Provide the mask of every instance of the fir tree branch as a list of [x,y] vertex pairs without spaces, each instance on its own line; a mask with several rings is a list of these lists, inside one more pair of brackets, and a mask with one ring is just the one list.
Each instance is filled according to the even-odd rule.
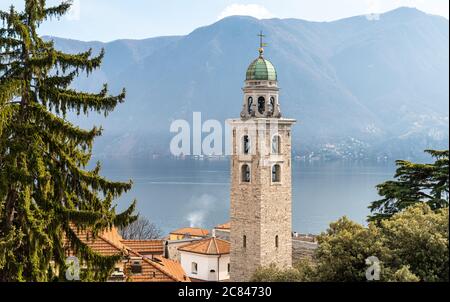
[[73,246],[76,254],[85,262],[89,278],[105,280],[114,264],[122,257],[121,253],[112,257],[101,257],[80,241],[70,227],[70,220],[79,225],[89,225],[94,233],[114,225],[124,225],[133,220],[135,202],[125,211],[117,215],[112,204],[114,199],[131,188],[131,183],[114,182],[100,176],[100,164],[90,171],[83,170],[91,158],[93,140],[101,134],[101,129],[93,128],[89,130],[80,129],[59,116],[59,112],[65,113],[69,110],[86,113],[93,110],[107,114],[125,99],[125,91],[116,96],[109,95],[106,85],[98,94],[67,89],[80,71],[89,74],[100,66],[104,53],[103,49],[97,56],[92,56],[92,50],[76,54],[68,54],[55,50],[52,41],[45,41],[37,35],[37,28],[46,19],[63,15],[70,8],[70,2],[66,1],[55,7],[45,8],[45,0],[26,0],[25,12],[16,12],[12,6],[8,12],[0,12],[0,19],[4,23],[0,31],[0,224],[0,238],[9,238],[14,230],[26,237],[20,240],[14,235],[14,247],[1,242],[2,247],[7,246],[8,251],[0,254],[0,277],[6,281],[46,281],[55,277],[50,262],[54,261],[56,267],[64,268],[64,246]]

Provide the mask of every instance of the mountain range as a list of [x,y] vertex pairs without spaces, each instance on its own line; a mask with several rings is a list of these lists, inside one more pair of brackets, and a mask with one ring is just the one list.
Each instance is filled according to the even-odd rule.
[[196,30],[185,36],[156,37],[143,40],[119,40],[107,43],[78,41],[54,37],[45,37],[54,40],[56,48],[73,54],[91,48],[97,54],[103,47],[106,53],[102,67],[88,78],[80,77],[73,85],[80,90],[96,91],[107,81],[112,92],[117,92],[125,86],[128,99],[106,118],[93,114],[86,118],[71,116],[69,118],[84,127],[101,124],[105,130],[104,135],[96,142],[95,155],[100,158],[130,158],[149,159],[154,154],[169,155],[169,141],[175,135],[169,132],[171,121],[178,119],[192,120],[192,112],[201,111],[203,120],[214,119],[221,121],[239,116],[242,105],[242,88],[247,67],[258,54],[258,33],[262,30],[267,38],[265,57],[273,63],[278,73],[281,109],[283,116],[299,120],[293,131],[293,149],[296,156],[308,159],[345,158],[349,159],[412,158],[419,157],[425,148],[449,148],[449,23],[447,19],[404,7],[374,17],[358,16],[331,22],[313,22],[296,19],[259,19],[243,16],[232,16]]

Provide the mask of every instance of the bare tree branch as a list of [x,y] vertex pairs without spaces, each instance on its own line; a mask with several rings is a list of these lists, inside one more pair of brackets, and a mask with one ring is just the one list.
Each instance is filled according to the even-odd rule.
[[153,223],[148,220],[147,218],[143,217],[139,217],[136,221],[130,224],[123,228],[119,231],[121,236],[126,240],[140,240],[157,239],[161,237],[162,233],[160,229]]

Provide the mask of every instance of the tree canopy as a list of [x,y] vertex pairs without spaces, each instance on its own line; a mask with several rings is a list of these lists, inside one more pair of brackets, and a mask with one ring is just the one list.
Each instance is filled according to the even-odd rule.
[[377,221],[390,217],[395,214],[416,203],[422,202],[427,204],[434,210],[449,206],[449,150],[442,151],[432,150],[426,150],[436,161],[430,164],[413,163],[405,160],[398,160],[396,163],[398,167],[395,176],[396,180],[387,181],[377,186],[378,192],[382,199],[372,202],[369,208],[372,213],[368,220]]
[[55,49],[52,41],[44,41],[37,33],[39,26],[45,21],[53,17],[58,18],[66,13],[71,5],[71,1],[65,1],[54,7],[46,7],[46,0],[26,0],[24,11],[18,12],[13,6],[7,11],[0,11],[1,26],[0,31],[0,281],[46,281],[62,277],[54,274],[60,272],[64,276],[65,260],[65,248],[67,244],[86,266],[88,274],[93,280],[104,280],[118,258],[98,255],[76,237],[75,228],[89,229],[95,233],[113,226],[123,227],[135,219],[134,213],[135,201],[125,212],[117,213],[112,201],[131,188],[131,182],[113,182],[101,176],[99,163],[92,169],[86,169],[91,159],[94,139],[102,134],[102,129],[97,127],[87,130],[81,129],[67,120],[66,114],[71,111],[79,115],[94,111],[108,115],[125,97],[125,89],[117,95],[110,95],[106,84],[98,93],[88,93],[71,88],[72,81],[82,73],[89,74],[100,66],[104,52],[94,56],[91,50],[76,54],[68,54]]
[[396,180],[386,182],[377,186],[379,192],[384,198],[371,204],[370,209],[374,214],[369,217],[369,223],[366,227],[351,221],[346,216],[331,224],[327,231],[318,236],[318,247],[314,254],[313,261],[302,261],[296,264],[293,269],[282,270],[274,266],[260,268],[254,275],[254,281],[284,281],[288,279],[295,281],[367,281],[368,262],[373,265],[372,259],[376,259],[381,281],[449,281],[449,207],[449,176],[448,163],[449,151],[426,150],[436,161],[431,164],[420,164],[401,160],[397,162]]
[[294,265],[293,269],[283,270],[272,266],[260,268],[253,277],[253,281],[271,281],[276,282],[287,281],[320,282],[324,281],[339,282],[364,282],[368,280],[366,274],[370,266],[366,260],[371,259],[377,259],[379,267],[379,281],[403,282],[422,281],[430,282],[439,281],[449,281],[449,251],[448,246],[449,214],[448,207],[434,211],[427,204],[419,203],[384,220],[379,224],[371,223],[366,227],[353,222],[344,217],[331,224],[329,229],[318,237],[318,247],[312,261],[304,260]]

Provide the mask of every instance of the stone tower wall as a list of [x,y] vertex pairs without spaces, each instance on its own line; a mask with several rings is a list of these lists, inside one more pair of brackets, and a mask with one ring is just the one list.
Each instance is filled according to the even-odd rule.
[[[231,164],[231,205],[230,209],[231,227],[231,281],[248,281],[256,269],[261,266],[265,266],[273,263],[282,268],[290,267],[292,263],[292,249],[291,232],[292,228],[291,199],[291,126],[294,121],[281,119],[277,120],[279,128],[275,131],[281,136],[281,149],[279,154],[271,154],[271,147],[273,131],[268,125],[269,119],[257,119],[265,125],[257,131],[246,132],[242,121],[236,120],[230,124],[237,130],[233,130],[233,152]],[[244,134],[250,135],[253,149],[253,154],[243,155],[238,152],[241,148],[241,141]],[[241,182],[241,166],[246,163],[251,165],[251,183],[245,183]],[[275,163],[281,166],[281,182],[272,184],[272,167]],[[246,248],[243,244],[244,234],[246,238]],[[278,237],[278,247],[275,245],[277,235]],[[260,142],[266,147],[262,149]]]

